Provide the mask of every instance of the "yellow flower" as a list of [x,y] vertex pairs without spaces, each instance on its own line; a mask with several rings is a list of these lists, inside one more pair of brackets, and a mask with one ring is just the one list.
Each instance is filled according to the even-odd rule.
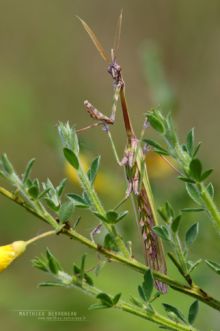
[[8,245],[2,246],[0,246],[0,272],[4,270],[20,255],[25,251],[27,244],[25,241],[16,241]]

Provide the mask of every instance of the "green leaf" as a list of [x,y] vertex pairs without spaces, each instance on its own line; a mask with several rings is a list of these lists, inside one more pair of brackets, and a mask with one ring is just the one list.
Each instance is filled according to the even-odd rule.
[[196,301],[194,301],[191,305],[189,309],[188,318],[188,322],[192,325],[195,320],[199,310],[199,303],[196,299]]
[[77,155],[71,150],[67,148],[65,148],[63,149],[64,155],[65,157],[68,162],[77,170],[78,170],[79,166],[79,161]]
[[191,199],[196,203],[200,205],[201,204],[201,200],[200,193],[195,186],[196,185],[194,185],[190,183],[186,183],[185,186],[186,184],[186,190]]
[[120,213],[119,214],[117,219],[117,223],[118,222],[124,218],[124,216],[125,218],[128,213],[127,209],[126,211],[124,211]]
[[201,175],[201,181],[205,181],[203,180],[207,179],[207,176],[208,178],[213,171],[213,169],[210,169],[206,171]]
[[166,206],[160,206],[162,207],[158,208],[158,212],[163,220],[167,223],[169,223],[169,218],[167,214],[167,211]]
[[33,159],[30,160],[27,165],[25,171],[23,175],[23,183],[27,183],[26,182],[29,177],[33,166],[35,161],[34,157]]
[[158,132],[163,134],[164,132],[165,134],[165,128],[162,121],[161,121],[155,113],[151,112],[147,114],[147,118],[152,128],[153,128]]
[[165,203],[166,213],[168,217],[168,218],[172,218],[174,215],[174,211],[170,203],[168,201]]
[[116,251],[120,251],[119,250],[115,242],[114,237],[110,234],[109,233],[105,236],[104,243],[104,247],[107,249],[112,250],[118,252]]
[[174,314],[181,320],[185,323],[186,323],[185,317],[184,316],[182,312],[177,309],[177,308],[168,304],[163,303],[162,305],[164,306],[166,312],[168,313],[172,313]]
[[196,181],[192,179],[187,177],[182,176],[178,176],[176,177],[182,181],[187,182],[185,183],[190,183],[194,184],[195,182]]
[[118,216],[118,213],[113,210],[109,210],[111,211],[107,211],[106,214],[106,222],[112,224],[118,223],[117,222]]
[[37,186],[36,185],[32,185],[34,186],[31,186],[28,190],[29,195],[34,199],[37,199],[39,194],[39,190]]
[[108,223],[108,221],[106,215],[101,214],[97,212],[93,212],[94,215],[101,220],[107,223]]
[[6,154],[2,154],[1,159],[3,168],[5,172],[9,175],[13,174],[14,173],[14,169]]
[[48,272],[49,271],[48,267],[48,263],[47,259],[43,256],[42,257],[38,257],[34,258],[31,262],[32,262],[32,266],[45,272]]
[[47,282],[42,282],[37,285],[40,287],[49,287],[56,286],[63,287],[66,285],[61,283],[62,282],[52,281],[45,281]]
[[188,152],[190,155],[191,156],[192,156],[194,147],[194,143],[195,137],[194,132],[194,128],[192,128],[187,135],[186,144]]
[[94,159],[87,174],[91,184],[93,184],[97,175],[99,169],[100,163],[100,158],[101,158],[99,155],[98,157]]
[[149,301],[151,297],[153,291],[154,285],[154,281],[152,273],[150,269],[149,269],[145,271],[144,276],[144,281],[142,285],[144,293],[146,300],[147,301]]
[[111,298],[105,293],[99,293],[96,297],[101,300],[101,303],[107,307],[111,307],[113,306],[113,302]]
[[199,266],[199,265],[202,261],[202,259],[200,259],[198,260],[194,262],[193,262],[189,260],[187,262],[189,273],[190,273]]
[[81,259],[80,275],[80,279],[83,280],[84,276],[85,266],[86,254],[83,254],[82,258]]
[[214,271],[219,275],[220,275],[220,264],[217,263],[213,261],[209,260],[205,260],[205,263]]
[[192,245],[193,243],[196,239],[198,235],[199,229],[199,223],[196,223],[192,225],[187,231],[185,237],[185,241],[187,246]]
[[150,139],[143,139],[143,142],[152,147],[153,147],[154,151],[158,153],[158,154],[165,155],[169,155],[169,152],[166,150],[156,142]]
[[139,301],[135,298],[131,296],[130,299],[131,303],[140,308],[143,308],[143,306],[142,302]]
[[119,222],[121,220],[127,215],[128,211],[125,211],[119,214],[113,210],[111,210],[106,212],[106,216],[101,215],[96,213],[96,217],[97,216],[105,222],[109,224],[115,224]]
[[121,293],[119,293],[115,295],[112,301],[113,301],[113,305],[116,305],[118,302],[121,296]]
[[75,206],[76,207],[83,208],[87,208],[89,207],[88,203],[84,200],[84,198],[76,194],[72,193],[66,195],[73,201],[73,202]]
[[40,199],[44,198],[47,194],[48,192],[49,194],[50,188],[48,188],[44,190],[39,194],[38,199]]
[[153,229],[154,232],[160,237],[165,240],[170,241],[170,238],[169,233],[166,227],[164,226],[154,226]]
[[193,159],[190,163],[189,167],[190,169],[190,173],[195,180],[200,181],[201,179],[202,169],[202,165],[200,160],[198,159]]
[[176,216],[172,222],[171,227],[171,228],[174,233],[178,232],[179,228],[182,215],[177,215],[179,216]]
[[59,210],[60,206],[58,203],[58,205],[54,203],[53,199],[49,198],[50,197],[45,197],[44,199],[47,203],[50,208],[56,212]]
[[50,251],[47,247],[46,254],[48,261],[48,265],[50,270],[53,274],[57,274],[59,270],[63,270],[62,269],[58,261],[55,257]]
[[144,291],[142,286],[140,284],[138,287],[138,291],[140,298],[144,301],[146,301],[146,299]]
[[199,143],[195,149],[193,155],[194,158],[197,154],[200,148],[202,143],[200,141]]
[[212,199],[213,197],[214,199],[214,187],[212,183],[209,183],[206,188],[208,192]]
[[84,278],[87,284],[91,286],[94,286],[94,283],[92,278],[86,273],[84,274]]
[[64,203],[63,203],[60,208],[59,211],[58,216],[61,223],[65,223],[72,215],[74,210],[74,205],[72,201],[68,201]]
[[62,194],[67,180],[65,177],[56,188],[56,191],[59,197],[61,197]]

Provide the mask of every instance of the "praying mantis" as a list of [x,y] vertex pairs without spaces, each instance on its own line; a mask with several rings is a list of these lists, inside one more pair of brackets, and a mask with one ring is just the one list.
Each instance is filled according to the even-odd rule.
[[[114,148],[117,160],[120,165],[125,167],[125,171],[128,183],[128,188],[126,192],[126,198],[133,194],[136,208],[137,219],[143,239],[146,264],[153,270],[161,272],[166,274],[167,271],[165,257],[162,241],[153,230],[154,226],[158,225],[157,214],[154,200],[148,176],[144,153],[141,144],[141,140],[136,137],[129,115],[125,94],[125,83],[123,79],[120,66],[116,61],[115,55],[118,50],[121,31],[122,19],[122,13],[121,11],[117,24],[113,49],[111,49],[111,57],[110,59],[93,31],[84,20],[78,17],[84,28],[88,34],[99,53],[103,59],[108,65],[108,73],[112,76],[114,93],[112,111],[111,115],[108,117],[98,110],[87,100],[84,103],[86,109],[90,116],[98,122],[78,131],[102,124],[112,139],[107,126],[114,124],[117,104],[120,99],[125,129],[127,137],[127,144],[122,161],[120,161]],[[162,293],[167,293],[167,285],[155,279],[155,287]],[[141,137],[143,136],[145,127],[142,130]]]

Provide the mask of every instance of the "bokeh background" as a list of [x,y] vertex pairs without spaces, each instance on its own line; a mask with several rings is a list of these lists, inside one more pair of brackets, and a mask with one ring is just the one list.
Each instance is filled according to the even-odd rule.
[[[28,160],[33,157],[38,158],[33,173],[43,181],[48,177],[56,184],[67,174],[58,146],[56,127],[59,120],[66,121],[81,127],[92,123],[83,107],[83,100],[88,99],[106,113],[110,113],[112,101],[111,81],[106,73],[106,68],[75,16],[79,15],[92,26],[107,49],[112,48],[114,28],[120,9],[124,8],[124,19],[119,58],[123,69],[129,106],[136,131],[140,130],[143,120],[143,113],[159,103],[174,111],[179,134],[183,138],[191,127],[195,127],[198,141],[204,141],[200,154],[206,166],[216,168],[212,179],[215,183],[217,201],[219,197],[218,190],[220,182],[219,136],[220,108],[220,2],[216,0],[209,1],[199,0],[190,1],[176,0],[114,0],[110,1],[92,0],[37,0],[0,0],[0,152],[7,152],[18,172],[22,172]],[[62,237],[47,239],[32,246],[25,254],[0,276],[0,308],[1,328],[5,330],[57,330],[61,328],[68,330],[132,330],[137,327],[141,330],[158,330],[157,326],[124,313],[111,310],[91,312],[86,309],[93,300],[76,291],[59,288],[37,288],[38,283],[46,279],[46,275],[32,268],[30,260],[45,251],[46,245],[61,259],[66,269],[70,271],[73,263],[78,261],[84,252],[88,252],[88,266],[93,266],[97,260],[94,254],[75,242]],[[92,156],[102,154],[101,170],[107,178],[100,187],[100,193],[106,206],[111,207],[122,197],[125,189],[122,170],[115,163],[107,138],[100,129],[93,129],[81,135],[84,151]],[[27,239],[47,229],[45,225],[4,198],[0,196],[0,245],[20,239]],[[141,281],[140,275],[112,263],[107,265],[95,283],[105,290],[115,293],[122,291],[125,298],[132,294],[137,296],[137,286]],[[219,256],[219,238],[206,216],[202,214],[188,215],[184,216],[182,232],[193,222],[200,221],[200,237],[193,247],[192,260],[201,257],[217,260]],[[169,199],[177,209],[192,206],[186,195],[183,185],[175,180],[175,174],[164,172],[159,168],[151,179],[159,203]],[[61,311],[73,311],[86,316],[86,322],[46,322],[31,318],[19,318],[15,310],[42,309]],[[217,277],[203,264],[194,274],[195,280],[210,292],[220,297]],[[197,325],[202,330],[219,330],[218,313],[201,304]],[[122,224],[121,231],[133,243],[135,256],[142,259],[142,250],[135,222],[131,216]],[[159,299],[157,304],[159,311],[161,302],[173,302],[186,313],[192,300],[170,290],[166,298]],[[126,142],[119,110],[113,133],[120,155]],[[97,222],[85,213],[78,229],[87,236]],[[80,188],[69,179],[68,190],[76,192]],[[174,277],[178,277],[173,267],[169,264],[169,273]]]

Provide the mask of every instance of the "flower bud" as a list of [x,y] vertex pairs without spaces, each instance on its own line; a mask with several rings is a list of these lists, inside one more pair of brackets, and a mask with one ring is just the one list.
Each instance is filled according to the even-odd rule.
[[0,272],[4,270],[20,255],[25,251],[27,244],[25,241],[16,241],[8,245],[2,246],[0,246]]

